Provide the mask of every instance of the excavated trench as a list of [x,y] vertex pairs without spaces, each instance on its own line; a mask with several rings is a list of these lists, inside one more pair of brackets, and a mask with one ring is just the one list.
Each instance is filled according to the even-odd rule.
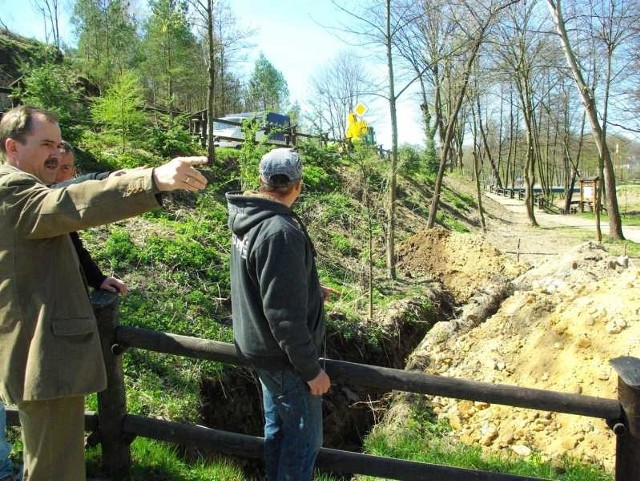
[[[526,265],[513,261],[489,244],[484,237],[452,232],[441,228],[417,232],[398,247],[398,267],[410,289],[420,288],[420,298],[398,301],[387,307],[384,313],[370,321],[359,324],[355,330],[349,322],[342,322],[339,313],[329,313],[326,358],[399,369],[428,370],[435,344],[451,336],[457,336],[477,326],[499,309],[502,302],[513,293],[511,281],[528,269]],[[363,439],[375,424],[382,422],[391,402],[389,393],[369,390],[348,384],[335,384],[324,398],[324,446],[360,452]],[[203,419],[212,428],[259,436],[263,433],[259,384],[250,370],[228,367],[221,378],[202,383]],[[247,479],[259,478],[260,464],[247,462]]]
[[[399,301],[386,313],[384,318],[361,324],[356,331],[347,336],[338,331],[328,328],[326,352],[327,358],[400,369],[404,368],[408,357],[435,323],[452,318],[453,312],[450,296],[437,286],[429,286],[424,298],[419,300]],[[250,369],[228,366],[221,377],[203,382],[201,391],[203,420],[206,425],[213,428],[238,433],[261,436],[263,425],[259,381]],[[346,384],[334,384],[329,393],[324,396],[323,410],[324,418],[324,447],[353,451],[361,451],[362,440],[375,424],[381,420],[387,407],[387,392],[368,389]],[[238,460],[245,469],[248,480],[260,475],[260,467],[258,463],[245,460]],[[329,326],[340,326],[339,313],[329,313]],[[370,337],[368,330],[373,329],[374,323],[379,331],[376,343],[366,340]]]

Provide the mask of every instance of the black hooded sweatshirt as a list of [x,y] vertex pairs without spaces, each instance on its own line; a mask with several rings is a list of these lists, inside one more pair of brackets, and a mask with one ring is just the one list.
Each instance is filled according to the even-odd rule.
[[256,192],[230,192],[226,194],[229,212],[229,226],[233,232],[231,254],[231,293],[234,341],[239,355],[256,368],[266,370],[293,369],[306,381],[310,381],[320,373],[319,358],[325,331],[322,292],[315,261],[315,250],[302,222],[286,205]]

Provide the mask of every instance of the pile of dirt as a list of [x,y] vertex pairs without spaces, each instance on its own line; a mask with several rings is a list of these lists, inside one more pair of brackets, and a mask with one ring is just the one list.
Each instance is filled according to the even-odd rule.
[[440,282],[458,304],[466,302],[480,288],[497,278],[513,279],[530,268],[527,264],[517,262],[513,259],[503,254],[481,236],[449,231],[440,227],[420,231],[399,245],[397,252],[398,269],[405,277],[430,277]]
[[[640,272],[624,258],[616,258],[594,243],[585,243],[568,250],[564,256],[547,261],[534,268],[511,259],[486,242],[482,236],[471,234],[457,234],[436,230],[417,234],[399,249],[402,268],[409,273],[429,273],[438,278],[462,302],[496,275],[505,275],[513,280],[513,292],[494,315],[470,331],[424,344],[429,346],[427,372],[431,374],[616,399],[617,376],[609,364],[610,359],[625,355],[640,357]],[[435,413],[449,421],[459,439],[494,452],[509,452],[524,456],[536,452],[548,460],[566,455],[613,469],[615,439],[603,420],[437,397],[433,401]]]

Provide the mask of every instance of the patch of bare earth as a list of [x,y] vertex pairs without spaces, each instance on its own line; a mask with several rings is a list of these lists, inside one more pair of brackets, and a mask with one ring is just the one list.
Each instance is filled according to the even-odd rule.
[[[599,245],[585,241],[581,232],[547,232],[528,227],[527,221],[493,207],[488,234],[458,234],[439,229],[420,232],[399,246],[398,255],[402,275],[412,277],[430,276],[440,281],[459,303],[463,304],[488,285],[501,278],[510,282],[509,294],[494,314],[468,329],[438,329],[438,324],[453,323],[456,319],[436,324],[413,355],[421,369],[431,374],[616,399],[617,376],[609,364],[610,359],[626,355],[640,357],[640,272],[629,260],[612,256]],[[431,400],[438,416],[449,421],[457,438],[466,443],[483,446],[485,450],[525,456],[536,453],[549,460],[566,455],[613,470],[615,439],[604,420],[436,397]],[[548,255],[528,256],[533,263],[516,262],[514,254],[504,254],[519,240]]]
[[397,251],[397,262],[402,273],[408,277],[418,277],[429,276],[439,281],[458,303],[466,302],[480,287],[497,278],[511,279],[526,271],[530,267],[505,255],[481,236],[457,233],[437,227],[432,229],[420,231],[401,244]]

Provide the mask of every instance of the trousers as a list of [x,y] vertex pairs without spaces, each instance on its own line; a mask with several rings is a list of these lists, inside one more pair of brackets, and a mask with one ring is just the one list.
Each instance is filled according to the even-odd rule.
[[306,383],[294,371],[270,371],[258,370],[258,376],[262,386],[265,423],[264,427],[265,449],[265,472],[267,481],[311,481],[316,458],[323,441],[322,424],[322,397],[312,395]]
[[12,464],[10,458],[11,446],[6,438],[6,412],[4,404],[0,401],[0,480],[12,474]]
[[86,481],[86,475],[84,451],[84,396],[75,396],[51,400],[18,402],[18,406],[22,432],[25,481],[49,481],[53,480],[76,481]]

